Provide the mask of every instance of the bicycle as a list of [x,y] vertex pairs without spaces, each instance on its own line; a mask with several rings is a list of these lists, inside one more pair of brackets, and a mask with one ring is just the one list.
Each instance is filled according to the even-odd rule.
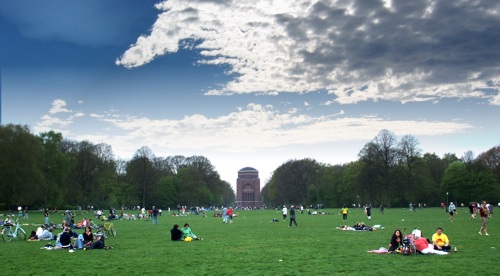
[[116,230],[113,223],[111,222],[107,222],[102,225],[99,225],[99,229],[96,233],[96,235],[102,235],[106,238],[111,234],[112,236],[116,236]]
[[[2,230],[2,237],[5,242],[9,242],[13,240],[12,239],[16,237],[22,240],[26,240],[26,234],[25,230],[21,227],[19,221],[18,223],[19,218],[15,221],[15,225],[9,225],[5,226],[5,224]],[[11,230],[13,226],[15,226],[15,230]]]

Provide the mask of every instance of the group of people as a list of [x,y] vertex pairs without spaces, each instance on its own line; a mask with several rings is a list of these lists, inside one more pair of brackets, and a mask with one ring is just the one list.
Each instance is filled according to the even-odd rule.
[[[431,240],[429,240],[423,236],[421,231],[416,229],[412,232],[413,236],[413,243],[416,251],[422,254],[428,254],[447,255],[451,250],[450,241],[448,237],[443,233],[443,229],[440,227],[438,227],[435,232],[432,236]],[[405,243],[410,243],[411,238],[405,237],[399,229],[396,229],[393,234],[389,246],[389,252],[403,252],[403,248],[409,245]]]

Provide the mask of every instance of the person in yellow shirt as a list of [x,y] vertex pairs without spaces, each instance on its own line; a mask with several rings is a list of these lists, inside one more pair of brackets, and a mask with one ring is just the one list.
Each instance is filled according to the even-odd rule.
[[346,221],[347,221],[348,209],[345,205],[344,205],[342,209],[343,220]]
[[443,251],[448,252],[450,251],[451,247],[449,243],[451,243],[450,242],[447,236],[443,233],[443,229],[440,227],[438,227],[435,234],[433,234],[432,239],[434,249]]

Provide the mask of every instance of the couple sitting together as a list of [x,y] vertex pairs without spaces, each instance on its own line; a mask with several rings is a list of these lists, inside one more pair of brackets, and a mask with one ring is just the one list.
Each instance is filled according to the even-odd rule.
[[191,230],[188,223],[185,223],[183,227],[179,230],[179,225],[175,224],[171,230],[171,240],[174,241],[185,241],[198,240],[202,240],[202,238],[197,237]]

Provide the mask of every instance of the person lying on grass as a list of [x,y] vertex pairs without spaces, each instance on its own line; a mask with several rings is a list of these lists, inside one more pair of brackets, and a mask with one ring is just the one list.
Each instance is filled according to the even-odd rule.
[[447,252],[442,251],[438,250],[435,250],[433,245],[429,243],[429,242],[426,237],[420,236],[416,236],[414,241],[417,252],[424,254],[429,254],[446,255],[449,253]]

